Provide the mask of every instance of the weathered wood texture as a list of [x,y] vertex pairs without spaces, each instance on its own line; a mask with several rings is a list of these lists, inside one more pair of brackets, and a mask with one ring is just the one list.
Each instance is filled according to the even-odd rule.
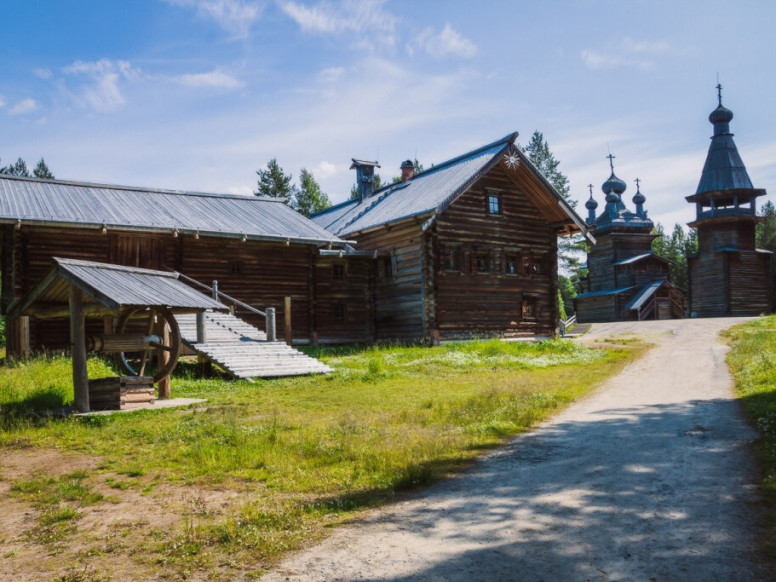
[[155,396],[152,378],[132,376],[130,377],[113,377],[89,380],[88,384],[89,398],[92,410],[123,410],[146,407],[155,403]]
[[315,259],[311,276],[313,280],[312,311],[314,317],[313,340],[319,344],[333,343],[372,342],[374,338],[374,297],[373,293],[375,258],[360,256],[342,257],[330,256],[320,256]]

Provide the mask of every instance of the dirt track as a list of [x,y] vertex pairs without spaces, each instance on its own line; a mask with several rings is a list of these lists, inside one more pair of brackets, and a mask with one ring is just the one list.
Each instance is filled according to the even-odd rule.
[[747,445],[755,435],[743,421],[731,394],[731,379],[724,361],[726,347],[715,339],[718,331],[742,321],[733,318],[596,325],[582,341],[588,342],[618,334],[635,332],[659,345],[589,397],[483,461],[466,474],[441,483],[415,499],[372,514],[367,520],[340,530],[322,544],[291,557],[261,580],[484,580],[775,580],[776,574],[758,562],[752,551],[757,536],[756,475]]

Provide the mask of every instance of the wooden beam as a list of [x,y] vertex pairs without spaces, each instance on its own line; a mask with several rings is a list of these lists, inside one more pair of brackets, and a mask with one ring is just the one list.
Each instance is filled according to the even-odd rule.
[[[156,334],[161,337],[161,345],[170,346],[170,333],[166,321],[163,317],[159,316],[158,319]],[[171,383],[170,376],[168,375],[158,380],[158,395],[159,399],[169,399],[171,395]],[[170,354],[167,350],[161,349],[157,349],[157,354],[159,370],[169,363]]]
[[291,306],[291,297],[287,296],[284,299],[284,338],[287,345],[292,345],[292,329]]
[[79,412],[86,412],[90,411],[87,365],[87,359],[85,339],[85,319],[83,311],[81,291],[71,285],[69,294],[70,314],[70,328],[75,405]]

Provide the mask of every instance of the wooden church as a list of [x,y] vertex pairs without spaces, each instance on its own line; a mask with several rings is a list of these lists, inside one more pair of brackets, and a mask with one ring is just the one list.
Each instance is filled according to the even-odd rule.
[[688,225],[697,229],[699,249],[696,255],[688,258],[689,292],[689,310],[692,317],[738,316],[755,316],[772,311],[772,280],[770,276],[772,253],[755,247],[755,228],[759,219],[756,213],[756,199],[766,194],[765,190],[754,188],[730,132],[730,122],[733,117],[733,112],[722,105],[721,86],[718,84],[718,106],[709,116],[714,132],[696,193],[685,199],[696,206],[696,219]]
[[588,211],[587,225],[593,232],[597,242],[588,252],[588,278],[581,282],[582,292],[573,300],[579,323],[681,318],[684,311],[684,297],[682,291],[674,287],[668,280],[670,261],[651,251],[654,224],[644,208],[646,197],[641,193],[638,179],[636,193],[632,200],[636,209],[634,213],[625,206],[622,198],[627,186],[614,172],[613,156],[609,155],[611,175],[602,185],[606,203],[602,213],[596,217],[597,202],[593,198],[590,184],[590,197],[585,205]]

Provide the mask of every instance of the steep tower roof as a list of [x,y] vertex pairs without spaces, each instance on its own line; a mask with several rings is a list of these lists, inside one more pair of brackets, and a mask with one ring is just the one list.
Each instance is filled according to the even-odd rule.
[[721,94],[721,85],[718,84],[718,106],[709,116],[709,121],[714,125],[714,134],[711,138],[711,142],[696,194],[726,190],[741,189],[753,189],[752,183],[733,139],[729,124],[733,117],[733,112],[722,105]]

